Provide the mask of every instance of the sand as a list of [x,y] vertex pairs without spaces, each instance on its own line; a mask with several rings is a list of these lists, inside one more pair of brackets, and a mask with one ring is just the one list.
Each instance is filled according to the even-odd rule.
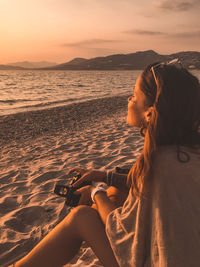
[[[117,166],[126,167],[131,167],[133,163],[141,151],[143,140],[140,136],[138,131],[126,124],[127,106],[127,96],[93,100],[81,103],[39,111],[35,111],[0,117],[0,137],[1,147],[0,180],[0,266],[4,267],[25,255],[53,228],[66,216],[69,210],[64,204],[64,200],[53,193],[55,182],[65,183],[69,178],[66,173],[75,166],[104,170],[113,169]],[[74,266],[98,266],[98,260],[94,258],[92,251],[84,246],[80,250],[78,262]]]

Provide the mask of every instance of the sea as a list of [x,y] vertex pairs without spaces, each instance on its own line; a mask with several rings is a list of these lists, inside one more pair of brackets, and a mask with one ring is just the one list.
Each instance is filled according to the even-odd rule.
[[[70,70],[62,71],[20,70],[0,70],[0,116],[35,110],[43,109],[87,101],[89,100],[115,96],[131,95],[137,78],[142,71],[141,70],[133,71],[68,71]],[[200,79],[200,70],[192,70],[191,72]]]

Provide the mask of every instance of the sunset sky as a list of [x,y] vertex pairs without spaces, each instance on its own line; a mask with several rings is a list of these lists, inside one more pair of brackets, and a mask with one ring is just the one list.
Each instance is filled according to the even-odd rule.
[[0,31],[1,35],[0,48],[0,64],[19,61],[51,61],[59,63],[66,62],[76,57],[81,57],[88,58],[120,53],[129,53],[152,49],[159,53],[164,54],[172,53],[180,51],[200,51],[200,0],[0,0]]

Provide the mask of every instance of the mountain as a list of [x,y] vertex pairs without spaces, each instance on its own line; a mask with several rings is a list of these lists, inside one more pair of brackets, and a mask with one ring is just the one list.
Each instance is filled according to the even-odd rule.
[[[67,64],[74,65],[82,64],[83,62],[87,61],[87,59],[81,58],[74,58],[74,59],[68,62]],[[61,65],[63,64],[58,64]]]
[[13,66],[21,67],[29,69],[39,68],[43,68],[55,66],[58,63],[53,62],[49,62],[45,61],[35,62],[24,61],[22,62],[9,63],[8,65]]
[[0,70],[24,70],[24,68],[22,67],[15,66],[5,65],[0,65]]
[[176,57],[179,58],[182,63],[183,61],[183,65],[188,68],[200,69],[200,52],[191,51],[187,52],[181,52],[169,55],[174,58]]
[[145,66],[154,62],[167,61],[178,57],[182,62],[183,66],[187,68],[195,68],[200,69],[200,52],[181,52],[173,54],[167,55],[163,55],[159,54],[152,50],[143,51],[134,53],[126,54],[120,54],[112,55],[104,57],[99,57],[88,59],[80,58],[76,58],[71,61],[51,67],[44,69],[61,70],[140,70],[145,68]]
[[103,57],[98,57],[89,59],[81,58],[75,58],[68,62],[61,64],[56,65],[56,63],[43,61],[39,62],[27,62],[29,61],[12,63],[7,65],[0,65],[0,70],[5,69],[5,70],[14,69],[28,69],[51,70],[142,70],[148,65],[155,62],[161,62],[170,60],[176,58],[180,59],[184,67],[192,69],[200,69],[200,52],[190,51],[174,53],[175,54],[163,55],[159,54],[152,50],[148,50],[146,51],[140,51],[135,53],[125,54],[119,54],[111,55]]

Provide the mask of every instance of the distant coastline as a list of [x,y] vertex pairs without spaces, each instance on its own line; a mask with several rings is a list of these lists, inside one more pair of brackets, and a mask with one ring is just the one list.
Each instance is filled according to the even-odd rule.
[[200,69],[200,52],[192,51],[180,52],[172,54],[167,55],[163,55],[159,54],[152,50],[143,51],[134,53],[126,54],[116,54],[103,57],[99,57],[88,59],[80,58],[76,58],[68,62],[52,66],[36,68],[25,68],[19,63],[20,66],[14,65],[15,66],[4,65],[0,65],[0,70],[139,70],[144,69],[145,66],[154,62],[167,61],[175,58],[179,58],[182,62],[183,66],[189,69]]

